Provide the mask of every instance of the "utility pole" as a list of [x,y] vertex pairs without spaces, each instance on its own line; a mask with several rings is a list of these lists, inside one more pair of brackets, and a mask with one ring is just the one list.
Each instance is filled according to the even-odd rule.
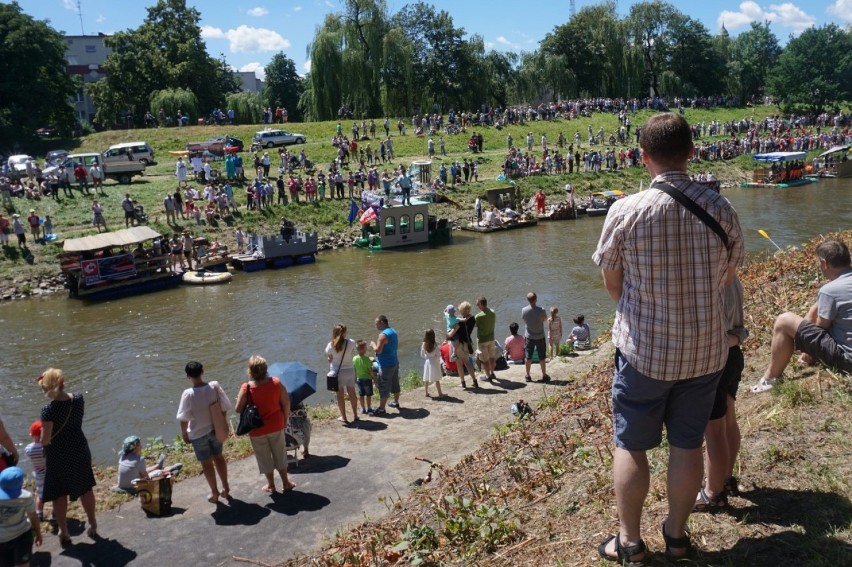
[[85,35],[83,24],[83,20],[81,6],[81,1],[77,0],[77,10],[80,21],[81,29],[81,35]]
[[570,16],[573,18],[576,14],[576,5],[575,0],[571,0],[569,1],[570,7]]

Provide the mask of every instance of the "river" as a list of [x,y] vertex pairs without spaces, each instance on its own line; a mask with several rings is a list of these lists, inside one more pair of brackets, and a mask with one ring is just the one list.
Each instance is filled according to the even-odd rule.
[[[443,329],[442,308],[484,295],[497,313],[499,339],[508,335],[508,323],[519,320],[527,291],[536,290],[541,307],[559,306],[567,333],[573,316],[583,312],[595,335],[612,320],[613,306],[601,283],[599,272],[591,258],[604,218],[583,218],[573,221],[540,223],[537,227],[489,235],[455,232],[452,247],[377,252],[349,249],[319,253],[316,264],[238,275],[226,286],[190,287],[108,302],[90,304],[60,296],[11,302],[0,307],[0,385],[0,415],[18,445],[28,443],[27,429],[45,401],[34,379],[49,365],[65,370],[68,389],[86,394],[85,429],[97,464],[113,464],[121,441],[127,434],[172,439],[180,431],[174,417],[182,390],[188,385],[182,368],[189,359],[203,362],[208,380],[219,380],[233,400],[244,375],[248,356],[258,352],[271,362],[297,360],[318,371],[321,386],[327,366],[323,352],[334,323],[344,322],[351,338],[375,339],[374,317],[384,313],[400,334],[401,371],[422,370],[418,352],[425,328]],[[775,247],[757,232],[763,228],[781,247],[798,243],[821,233],[849,227],[852,219],[852,180],[824,180],[808,186],[783,190],[771,189],[725,190],[740,215],[749,253],[771,253]],[[322,391],[311,399],[312,404],[332,400],[329,393]]]

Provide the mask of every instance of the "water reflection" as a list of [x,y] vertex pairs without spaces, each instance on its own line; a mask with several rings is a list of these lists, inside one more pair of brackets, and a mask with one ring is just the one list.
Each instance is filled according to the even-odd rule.
[[[335,322],[347,324],[351,338],[375,339],[374,317],[384,313],[399,331],[402,372],[421,369],[419,349],[425,328],[443,329],[442,307],[485,295],[497,313],[498,339],[508,335],[508,323],[519,320],[527,291],[537,291],[541,307],[558,306],[565,322],[582,311],[596,334],[611,320],[613,306],[601,284],[599,272],[590,259],[600,233],[603,218],[582,218],[575,222],[543,223],[534,228],[488,235],[454,234],[455,244],[444,248],[377,252],[346,250],[321,253],[317,263],[283,270],[240,274],[225,286],[189,286],[150,295],[90,305],[60,297],[14,302],[0,306],[0,385],[0,413],[17,442],[26,443],[29,422],[37,418],[44,399],[34,380],[48,365],[65,369],[70,389],[86,394],[87,414],[85,426],[97,463],[112,463],[120,440],[129,434],[173,438],[179,431],[174,419],[180,394],[187,385],[182,368],[188,360],[197,359],[205,365],[207,379],[220,381],[232,397],[245,377],[245,361],[256,352],[273,361],[299,360],[323,375],[326,365],[323,351]],[[779,245],[796,244],[813,235],[849,226],[852,213],[852,181],[824,180],[817,184],[788,190],[733,190],[725,192],[739,212],[749,252],[771,253],[775,248],[756,232],[765,228]],[[321,391],[311,402],[327,402],[332,396]]]

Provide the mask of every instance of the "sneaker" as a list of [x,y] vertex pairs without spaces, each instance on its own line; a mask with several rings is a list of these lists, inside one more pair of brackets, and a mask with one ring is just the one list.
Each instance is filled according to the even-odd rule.
[[399,403],[395,401],[390,401],[388,404],[389,407],[398,408],[399,408]]
[[488,378],[489,382],[493,383],[497,378],[495,374],[493,372]]
[[387,414],[386,410],[385,410],[381,408],[378,408],[373,411],[373,415],[376,416],[384,416]]
[[542,382],[550,382],[551,378],[550,379],[549,375],[546,374],[542,376]]
[[532,382],[532,380],[531,376],[527,375],[525,377],[525,381],[528,382]]
[[367,413],[368,415],[373,416],[375,415],[375,410],[372,408],[368,408]]
[[773,388],[777,382],[779,378],[761,378],[756,385],[752,386],[750,389],[752,393],[759,393],[767,391]]

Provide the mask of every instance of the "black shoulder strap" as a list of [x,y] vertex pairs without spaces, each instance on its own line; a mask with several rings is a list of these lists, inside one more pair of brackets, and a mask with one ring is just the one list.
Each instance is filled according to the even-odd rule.
[[653,188],[664,192],[687,209],[718,235],[726,249],[730,251],[730,246],[727,234],[715,218],[714,218],[704,209],[693,200],[670,184],[666,183],[653,184]]

